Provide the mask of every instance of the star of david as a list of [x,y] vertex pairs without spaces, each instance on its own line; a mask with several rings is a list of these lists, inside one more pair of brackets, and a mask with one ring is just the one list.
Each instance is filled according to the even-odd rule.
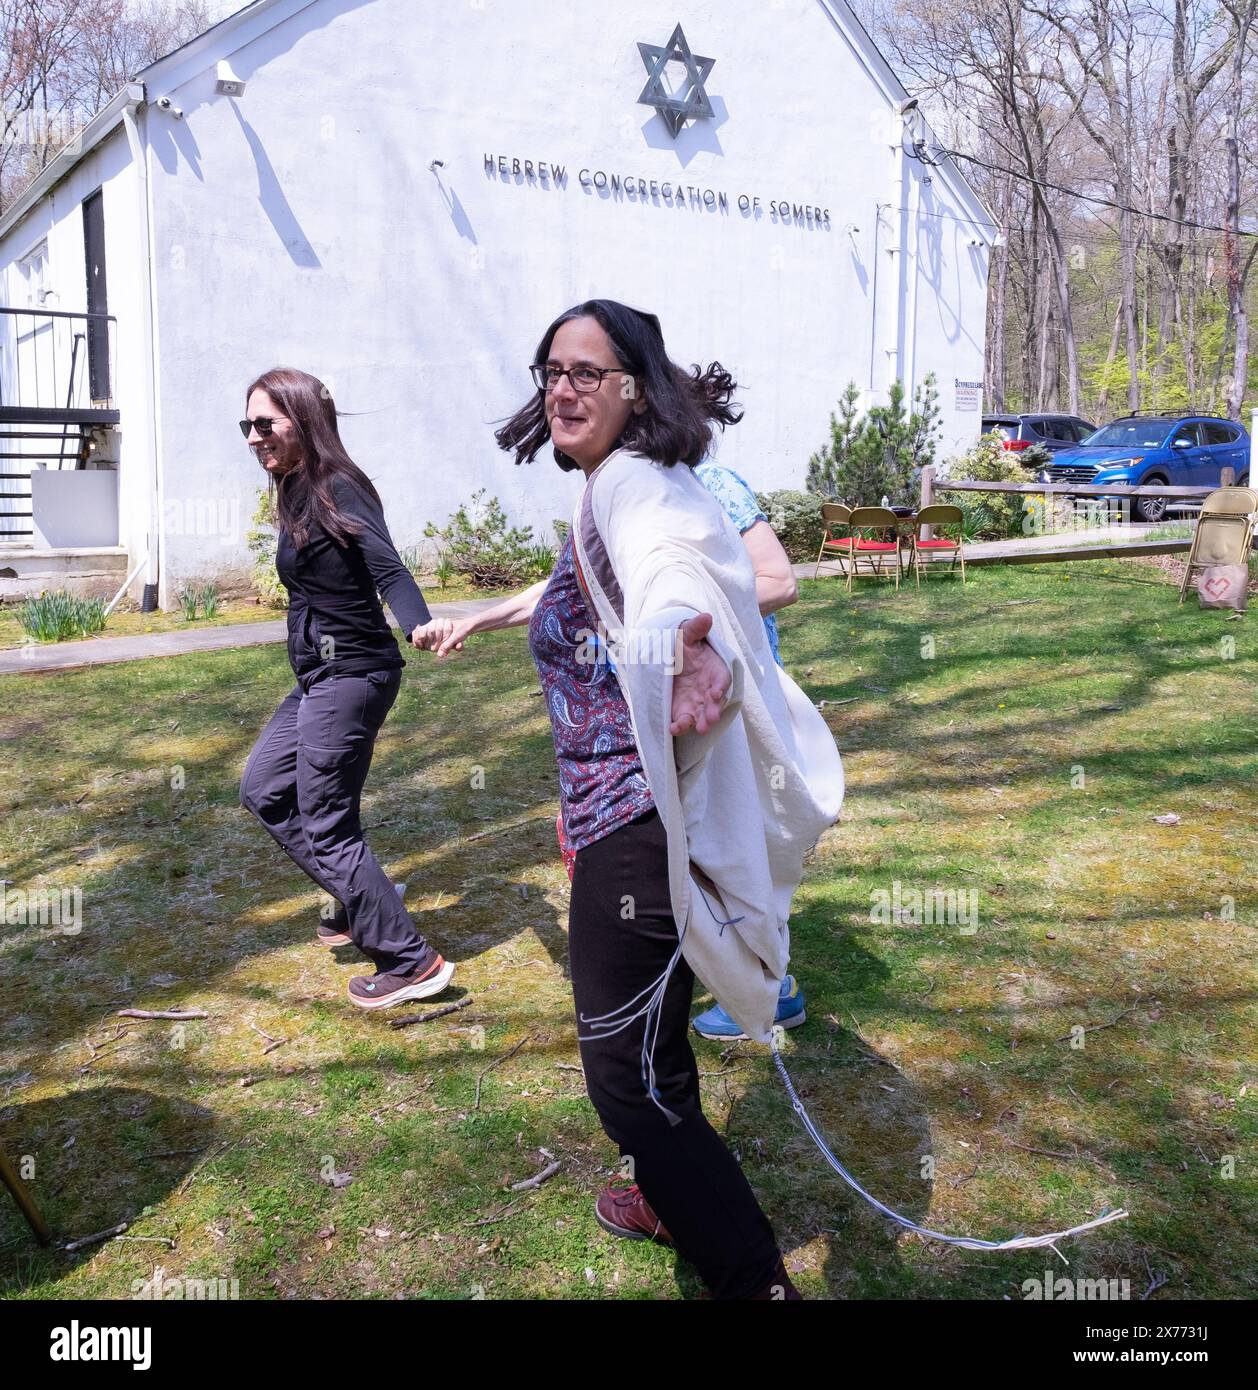
[[[666,46],[662,47],[639,42],[638,47],[648,74],[648,79],[637,102],[652,106],[660,113],[675,139],[687,119],[711,118],[714,113],[703,85],[712,69],[716,60],[692,54],[679,23]],[[677,95],[670,94],[664,82],[664,75],[670,61],[681,61],[686,67],[685,82]]]

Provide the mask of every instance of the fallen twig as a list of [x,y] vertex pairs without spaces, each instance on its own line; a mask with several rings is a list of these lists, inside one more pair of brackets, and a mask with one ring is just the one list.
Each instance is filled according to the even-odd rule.
[[491,1071],[515,1055],[530,1037],[527,1033],[514,1046],[511,1050],[498,1058],[482,1071],[478,1076],[476,1084],[474,1110],[479,1110],[481,1098],[481,1088],[484,1077]]
[[494,829],[487,830],[464,838],[466,843],[474,842],[535,823],[536,817],[516,822]]
[[[1093,1031],[1097,1031],[1114,1026],[1126,1016],[1135,1012],[1135,1007],[1133,1006],[1124,1010],[1111,1021],[1097,1025],[1086,1026],[1081,1031],[1086,1034]],[[1073,1029],[1066,1034],[1054,1040],[1057,1042],[1069,1041],[1076,1035]]]
[[394,1102],[390,1102],[376,1110],[368,1113],[373,1120],[383,1114],[385,1110],[396,1109],[422,1096],[432,1085],[431,1078],[418,1090],[413,1092]]
[[475,996],[469,995],[464,998],[451,1004],[419,1014],[405,1016],[401,1018],[390,1020],[390,1027],[397,1029],[432,1020],[452,1013],[467,1007],[473,1002]]
[[230,1149],[238,1141],[233,1140],[224,1142],[218,1149],[212,1151],[194,1167],[177,1190],[176,1195],[183,1195],[208,1162]]
[[504,1220],[513,1213],[513,1209],[518,1206],[523,1199],[513,1199],[495,1212],[483,1217],[464,1223],[473,1227],[496,1224]]
[[1154,1291],[1166,1284],[1168,1280],[1166,1276],[1152,1271],[1148,1261],[1147,1255],[1142,1255],[1150,1281],[1149,1285],[1141,1296],[1141,1301],[1147,1300]]
[[1081,1155],[1077,1149],[1072,1153],[1048,1150],[1018,1143],[1002,1135],[1005,1143],[1025,1151],[1041,1155],[1070,1160],[1078,1159]]
[[201,1153],[205,1151],[205,1145],[201,1147],[157,1152],[152,1154],[140,1156],[137,1161],[142,1162]]
[[117,1010],[117,1016],[145,1020],[164,1020],[181,1021],[208,1018],[208,1013],[201,1010],[173,1010],[151,1011],[132,1009]]
[[119,1029],[113,1038],[107,1039],[100,1045],[93,1044],[89,1038],[85,1037],[84,1042],[91,1053],[90,1059],[78,1068],[79,1074],[83,1073],[94,1064],[105,1050],[112,1047],[128,1036],[130,1030],[124,1027]]
[[538,1188],[557,1173],[562,1165],[556,1160],[550,1163],[543,1169],[532,1177],[511,1185],[511,1191],[524,1191]]
[[110,1240],[122,1234],[128,1229],[129,1223],[124,1221],[115,1226],[99,1232],[65,1243],[61,1248],[62,1252],[67,1254],[74,1253],[89,1246]]
[[974,1178],[977,1174],[981,1163],[982,1145],[980,1141],[977,1149],[975,1166],[970,1172],[955,1180],[952,1180],[951,1185],[955,1188],[960,1186]]
[[270,1043],[277,1043],[286,1041],[286,1039],[277,1039],[250,1021],[247,1021],[247,1025]]

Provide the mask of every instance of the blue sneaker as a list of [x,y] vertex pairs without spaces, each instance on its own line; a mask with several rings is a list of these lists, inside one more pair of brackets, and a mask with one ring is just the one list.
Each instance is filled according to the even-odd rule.
[[[747,1036],[728,1013],[719,1004],[692,1020],[692,1027],[704,1038],[719,1041],[745,1040]],[[788,974],[781,983],[775,1021],[777,1025],[789,1029],[803,1024],[806,1020],[804,997],[794,976]]]

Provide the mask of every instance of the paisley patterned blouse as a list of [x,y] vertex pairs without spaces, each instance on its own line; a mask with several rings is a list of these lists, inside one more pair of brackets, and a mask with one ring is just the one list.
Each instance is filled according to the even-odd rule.
[[655,806],[635,743],[629,709],[614,671],[605,660],[591,660],[596,620],[578,584],[569,536],[529,622],[529,644],[541,681],[551,721],[558,764],[564,835],[573,851],[585,848]]

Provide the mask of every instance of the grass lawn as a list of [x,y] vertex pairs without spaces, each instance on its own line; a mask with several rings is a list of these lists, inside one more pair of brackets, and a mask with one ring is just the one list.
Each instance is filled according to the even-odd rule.
[[[836,580],[802,584],[801,601],[778,617],[787,666],[823,709],[844,755],[849,790],[841,821],[819,843],[794,906],[792,967],[807,994],[810,1023],[788,1036],[786,1063],[837,1155],[879,1199],[937,1230],[995,1238],[1064,1228],[1121,1204],[1132,1216],[1068,1245],[1069,1270],[1049,1251],[1001,1255],[956,1250],[898,1232],[826,1169],[792,1113],[764,1049],[696,1043],[710,1117],[737,1151],[775,1226],[796,1280],[808,1297],[1021,1298],[1021,1281],[1054,1274],[1130,1280],[1133,1300],[1160,1276],[1156,1299],[1258,1296],[1255,1159],[1258,734],[1256,622],[1180,606],[1161,572],[1140,562],[974,569],[968,587],[934,576],[918,594],[865,580],[850,600]],[[241,1297],[672,1297],[697,1293],[695,1274],[665,1249],[606,1237],[592,1220],[591,1201],[617,1160],[583,1094],[565,969],[567,886],[554,841],[556,785],[549,729],[522,631],[479,637],[461,660],[439,665],[417,652],[378,746],[364,807],[371,840],[434,942],[460,965],[451,997],[474,996],[463,1011],[403,1031],[345,1001],[356,953],[314,943],[319,897],[236,802],[238,777],[254,737],[291,683],[282,645],[0,680],[0,789],[11,809],[0,832],[0,874],[15,888],[82,886],[82,933],[0,923],[0,1140],[12,1158],[34,1158],[33,1190],[59,1235],[82,1236],[130,1218],[129,1237],[67,1256],[37,1249],[12,1203],[0,1194],[0,1293],[21,1297],[124,1297],[151,1275],[238,1279]],[[915,889],[975,892],[978,929],[870,912],[898,884],[902,904]],[[117,1019],[118,1008],[203,1008],[210,1017],[185,1025]],[[508,1190],[545,1166],[549,1152],[563,1169],[537,1191]]]

